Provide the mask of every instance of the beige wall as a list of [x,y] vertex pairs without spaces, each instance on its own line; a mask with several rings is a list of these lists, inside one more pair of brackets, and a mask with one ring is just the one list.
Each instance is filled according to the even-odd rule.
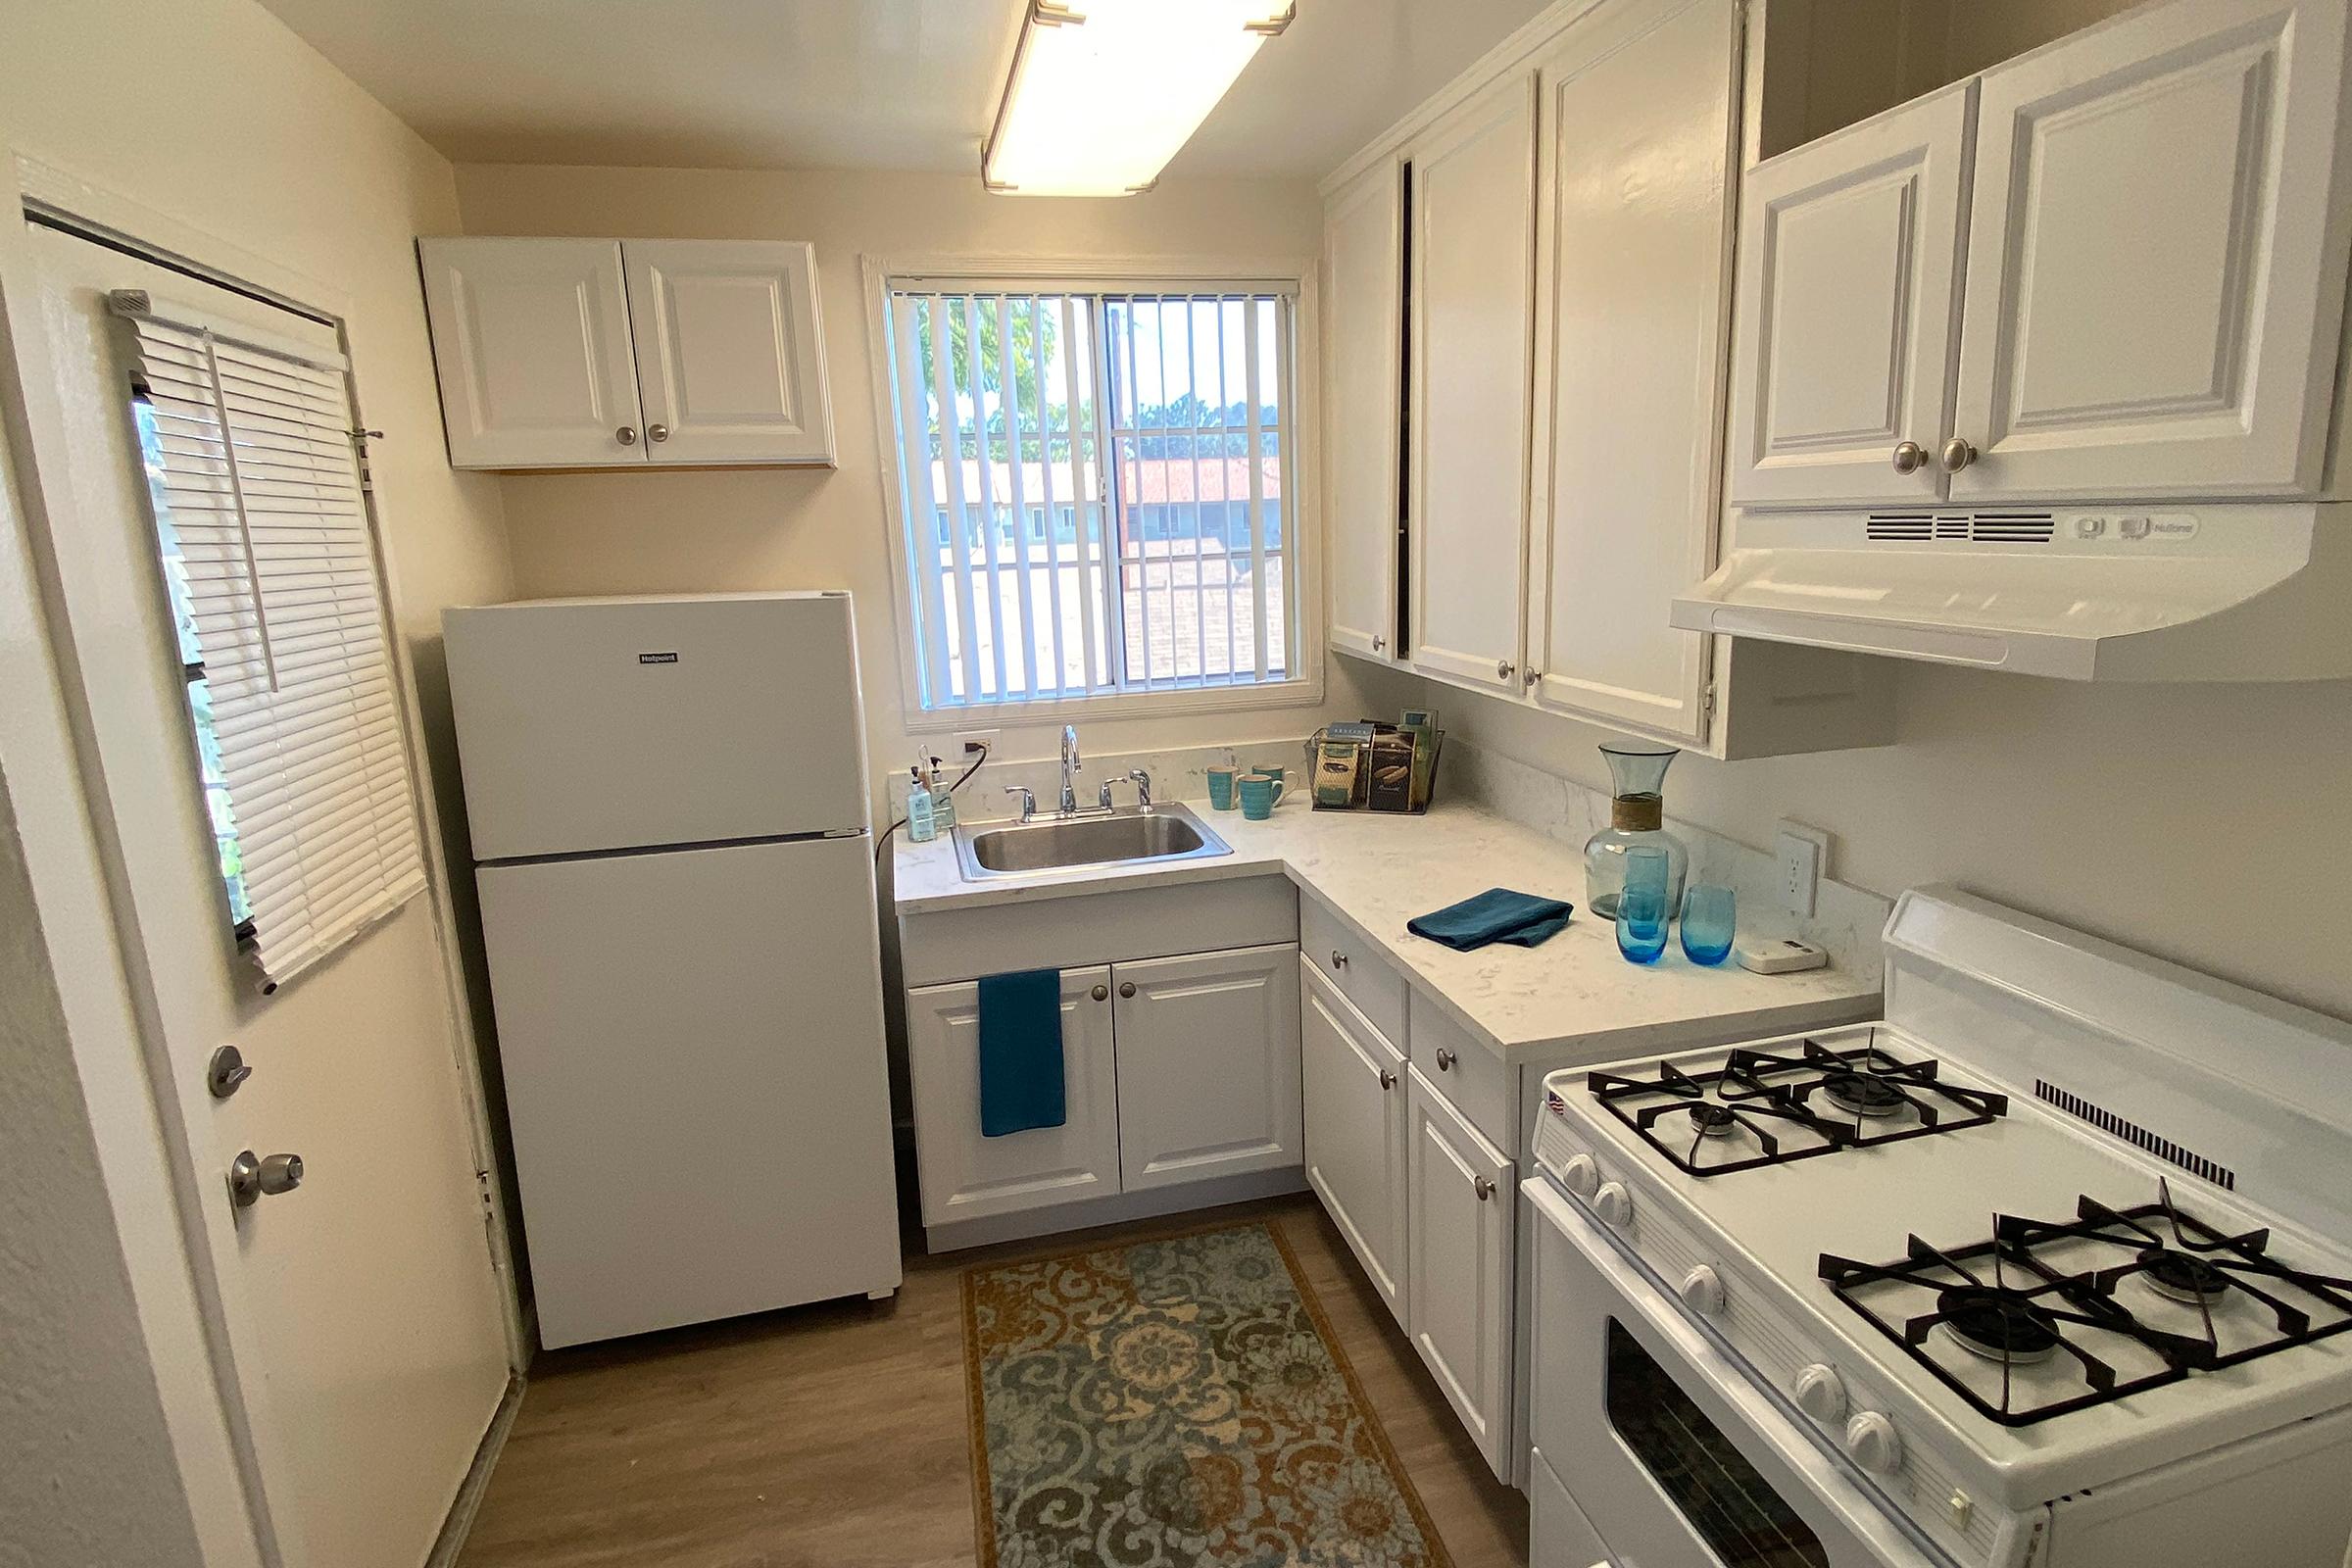
[[[1728,763],[1690,755],[1677,761],[1667,783],[1668,811],[1769,851],[1779,816],[1795,816],[1836,835],[1831,875],[1889,895],[1922,882],[1952,879],[1981,894],[2327,1012],[2352,1019],[2352,682],[2196,686],[2086,685],[1898,663],[1898,744],[1889,748]],[[1606,731],[1433,685],[1429,696],[1460,734],[1534,764],[1605,790],[1608,776],[1594,749]]]
[[[1264,182],[1171,182],[1145,196],[1115,200],[1025,200],[986,195],[973,177],[895,174],[465,166],[457,172],[466,233],[806,239],[816,245],[839,468],[511,475],[502,482],[517,595],[848,587],[857,597],[870,746],[877,778],[903,770],[920,744],[947,755],[947,736],[910,737],[905,726],[883,481],[893,451],[878,437],[860,257],[1019,256],[1312,260],[1319,243],[1320,207],[1307,185]],[[1336,661],[1330,701],[1321,709],[1297,708],[1178,719],[1096,720],[1081,725],[1089,745],[1104,753],[1302,734],[1333,712],[1352,717],[1361,703]],[[1050,753],[1054,727],[1005,728],[999,755],[1028,759]]]

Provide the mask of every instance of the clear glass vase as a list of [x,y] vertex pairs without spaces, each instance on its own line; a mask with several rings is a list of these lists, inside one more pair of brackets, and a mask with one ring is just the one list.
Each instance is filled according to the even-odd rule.
[[1680,908],[1688,866],[1688,848],[1663,826],[1662,785],[1665,775],[1679,752],[1676,748],[1630,745],[1604,745],[1599,748],[1612,772],[1611,825],[1589,838],[1585,848],[1588,910],[1596,919],[1614,920],[1625,876],[1624,851],[1631,845],[1654,845],[1665,850],[1668,860],[1668,909]]

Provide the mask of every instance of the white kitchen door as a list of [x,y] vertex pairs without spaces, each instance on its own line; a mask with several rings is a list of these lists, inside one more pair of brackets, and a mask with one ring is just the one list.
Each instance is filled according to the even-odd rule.
[[[107,313],[109,289],[146,289],[158,303],[333,350],[333,329],[121,253],[43,228],[29,239],[41,274],[40,324],[65,433],[64,473],[45,474],[62,613],[78,667],[72,699],[88,718],[89,808],[116,862],[124,959],[145,992],[162,1134],[183,1166],[193,1270],[216,1298],[217,1376],[250,1468],[253,1509],[286,1564],[415,1568],[428,1553],[510,1380],[503,1295],[488,1245],[442,931],[429,897],[417,897],[268,998],[238,953],[191,726],[189,682],[175,638],[136,425],[122,324]],[[301,1185],[235,1209],[223,1177],[240,1150],[303,1156]],[[226,1099],[207,1091],[207,1065],[217,1047],[235,1045],[252,1075]]]

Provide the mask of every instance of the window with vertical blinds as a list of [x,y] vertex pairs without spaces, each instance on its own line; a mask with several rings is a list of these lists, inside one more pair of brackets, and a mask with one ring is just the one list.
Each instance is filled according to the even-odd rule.
[[341,359],[324,350],[300,354],[220,334],[135,291],[113,297],[133,344],[135,411],[229,907],[270,989],[319,960],[422,888],[425,879],[376,562],[353,442],[354,418]]
[[925,710],[1275,685],[1298,679],[1298,622],[1293,409],[1295,288],[1276,284],[1150,289],[996,280],[983,292],[969,280],[889,278],[883,303],[898,439],[910,654]]

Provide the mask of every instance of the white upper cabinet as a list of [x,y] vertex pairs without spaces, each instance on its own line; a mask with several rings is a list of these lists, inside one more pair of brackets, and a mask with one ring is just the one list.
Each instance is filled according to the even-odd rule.
[[1983,78],[1954,434],[1977,451],[1950,480],[1954,501],[2089,496],[2295,496],[2319,491],[2344,303],[2345,181],[2341,178],[2345,7],[2338,1],[2201,0],[2143,11],[1986,74]]
[[421,240],[419,250],[452,464],[462,468],[489,468],[834,462],[812,249],[796,242],[633,241],[468,237]]
[[1396,657],[1396,561],[1399,516],[1397,483],[1402,232],[1402,172],[1396,158],[1383,158],[1330,197],[1325,218],[1323,355],[1325,381],[1323,422],[1330,643],[1337,649],[1386,659]]
[[[1718,412],[1724,352],[1741,27],[1738,0],[1631,0],[1569,31],[1537,62],[1544,133],[1537,268],[1541,357],[1535,423],[1537,521],[1528,573],[1528,688],[1539,703],[1697,744],[1707,735],[1708,638],[1668,624],[1671,598],[1710,568],[1715,538]],[[1487,242],[1501,251],[1511,235],[1494,225]],[[1494,551],[1488,571],[1502,575],[1504,553]]]
[[607,465],[642,461],[641,424],[620,245],[614,241],[524,238],[422,239],[419,250],[452,464],[460,467]]
[[1515,694],[1522,644],[1522,578],[1527,517],[1527,433],[1533,313],[1531,270],[1535,214],[1535,101],[1532,81],[1516,75],[1470,99],[1438,121],[1411,150],[1407,537],[1410,541],[1410,657],[1416,668]]
[[1967,189],[1975,86],[1965,82],[1751,170],[1741,200],[1736,344],[1730,405],[1729,497],[1736,505],[1918,504],[1941,497],[1940,446],[1949,432],[1950,364],[1960,278],[1961,204]]
[[649,458],[681,463],[832,463],[833,446],[811,245],[774,242],[627,241],[622,246],[637,342],[638,375]]

